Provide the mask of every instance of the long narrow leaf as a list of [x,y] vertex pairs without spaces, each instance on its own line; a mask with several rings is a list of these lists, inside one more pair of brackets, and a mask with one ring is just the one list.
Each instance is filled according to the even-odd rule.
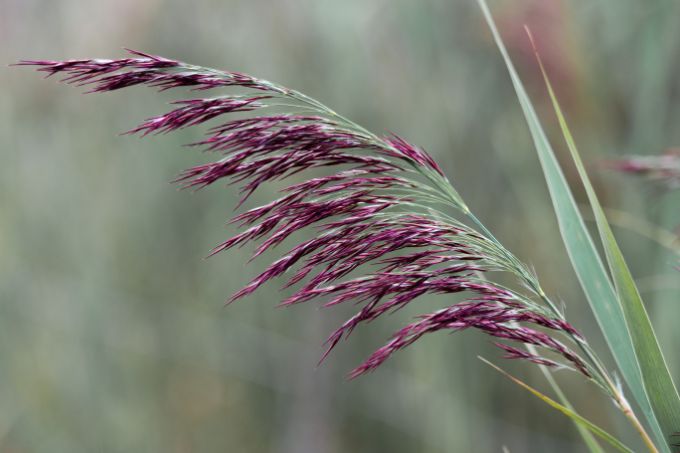
[[517,378],[516,378],[490,362],[479,356],[482,361],[496,370],[549,405],[562,413],[579,425],[588,430],[608,443],[621,452],[632,453],[634,452],[610,434],[572,410],[555,401]]
[[[568,399],[555,379],[551,371],[546,366],[540,366],[541,371],[549,384],[557,396],[561,404],[568,409],[575,412],[574,407]],[[593,435],[591,431],[578,422],[574,421],[576,427],[584,442],[591,453],[604,453],[604,451]],[[536,348],[532,345],[528,345],[527,349],[532,353],[536,353]]]
[[566,180],[530,100],[507,52],[487,6],[485,0],[477,0],[490,28],[497,46],[505,62],[531,133],[547,183],[562,237],[573,267],[601,330],[624,378],[635,400],[641,408],[658,441],[662,444],[663,451],[670,452],[664,435],[653,411],[642,380],[642,376],[631,337],[623,311],[603,263],[588,232]]
[[551,84],[537,51],[535,52],[556,114],[567,145],[575,164],[591,205],[618,296],[621,302],[628,327],[631,334],[643,378],[643,382],[654,412],[668,443],[671,435],[680,430],[680,397],[672,379],[641,297],[592,185],[590,181]]

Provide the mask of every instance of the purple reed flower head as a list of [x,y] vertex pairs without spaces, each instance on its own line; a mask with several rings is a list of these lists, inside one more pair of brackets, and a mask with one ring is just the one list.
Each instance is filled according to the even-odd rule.
[[258,101],[266,99],[271,96],[254,96],[242,98],[234,98],[192,99],[175,101],[172,103],[182,106],[166,114],[146,120],[142,125],[128,132],[130,134],[140,133],[144,136],[150,133],[165,133],[191,126],[200,124],[223,114],[241,112],[248,112],[266,106]]
[[558,363],[552,360],[527,352],[527,350],[524,350],[513,347],[503,343],[496,342],[495,345],[505,351],[507,351],[503,358],[512,359],[523,359],[541,365],[552,368],[559,367]]
[[[395,352],[410,345],[424,335],[441,330],[451,330],[455,331],[471,328],[475,328],[493,337],[541,347],[560,356],[576,369],[589,378],[591,375],[582,359],[570,349],[547,334],[532,328],[512,324],[528,321],[519,309],[511,307],[506,307],[501,303],[469,301],[460,303],[427,315],[421,316],[419,320],[399,330],[386,345],[377,350],[359,367],[352,371],[350,377],[355,377],[378,367]],[[550,366],[558,366],[557,362],[541,358],[533,354],[499,343],[495,343],[510,354],[505,357],[526,359],[532,362]],[[542,325],[550,323],[547,319]]]
[[421,165],[428,167],[443,176],[443,172],[436,162],[423,150],[410,144],[395,134],[393,134],[385,140],[393,147],[396,152],[394,154],[399,157],[414,161]]
[[[550,367],[567,366],[591,377],[589,367],[574,351],[553,336],[559,335],[581,342],[581,335],[557,313],[533,301],[530,297],[485,280],[484,275],[497,271],[515,271],[527,288],[537,287],[532,275],[495,240],[451,217],[447,209],[464,207],[461,199],[431,155],[393,134],[381,138],[301,93],[245,74],[199,67],[131,50],[132,57],[114,60],[93,59],[60,61],[22,60],[19,65],[35,66],[50,76],[62,73],[66,83],[91,87],[90,92],[105,92],[142,84],[162,90],[184,87],[200,90],[239,87],[252,93],[174,101],[175,109],[145,121],[127,133],[145,136],[196,126],[236,112],[267,111],[259,116],[229,120],[208,128],[206,138],[191,144],[221,156],[217,160],[184,170],[175,181],[186,187],[203,188],[223,179],[240,185],[242,205],[262,184],[283,180],[305,173],[308,177],[281,190],[280,198],[236,215],[232,220],[244,230],[212,249],[211,255],[248,243],[258,243],[252,258],[283,244],[296,232],[311,229],[315,236],[291,248],[230,299],[235,300],[249,295],[269,281],[288,274],[285,287],[298,287],[281,304],[286,306],[321,299],[326,307],[353,302],[361,308],[328,338],[326,354],[357,327],[406,306],[426,294],[467,294],[466,300],[422,317],[398,331],[386,345],[376,351],[352,376],[372,370],[396,352],[430,332],[474,328],[498,340],[535,346],[555,356],[554,361],[500,342],[507,358],[518,358]],[[280,107],[282,98],[290,113],[271,112]]]
[[113,59],[86,59],[61,61],[43,60],[22,60],[17,64],[21,66],[38,66],[38,71],[47,73],[48,77],[60,73],[67,75],[61,81],[79,86],[93,86],[91,92],[112,91],[141,84],[159,88],[163,90],[179,87],[190,87],[199,90],[230,86],[240,86],[265,91],[277,91],[277,89],[249,76],[235,72],[216,72],[205,71],[200,68],[173,60],[128,49],[133,58]]
[[680,149],[676,148],[671,148],[662,154],[657,156],[630,156],[624,159],[607,161],[605,165],[609,168],[625,173],[642,176],[649,180],[660,183],[669,189],[676,189],[680,188]]

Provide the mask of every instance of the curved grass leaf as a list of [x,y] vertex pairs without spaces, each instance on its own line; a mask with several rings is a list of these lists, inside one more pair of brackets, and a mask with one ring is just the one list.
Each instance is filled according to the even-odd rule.
[[575,163],[592,208],[609,267],[624,314],[638,359],[645,389],[668,445],[671,434],[680,431],[680,397],[674,384],[646,310],[635,283],[590,181],[553,89],[537,52],[536,53],[543,77],[568,148]]
[[[552,373],[546,366],[540,365],[539,367],[546,380],[555,393],[558,399],[563,406],[572,411],[575,412],[574,408],[559,385]],[[604,451],[597,441],[592,432],[581,424],[574,422],[575,426],[581,437],[591,453],[604,453]],[[537,348],[533,345],[526,345],[528,351],[534,355],[538,355]]]
[[517,378],[516,378],[490,362],[479,356],[482,361],[496,370],[546,403],[561,412],[568,417],[578,425],[588,430],[608,443],[619,451],[629,453],[634,453],[631,449],[626,446],[613,436],[569,408],[555,401]]
[[496,27],[485,0],[477,0],[480,6],[506,65],[530,130],[548,186],[561,234],[574,270],[607,343],[615,359],[620,371],[632,394],[652,429],[663,451],[669,453],[668,443],[654,412],[643,383],[642,374],[622,307],[602,261],[590,236],[560,166],[529,98],[509,56]]

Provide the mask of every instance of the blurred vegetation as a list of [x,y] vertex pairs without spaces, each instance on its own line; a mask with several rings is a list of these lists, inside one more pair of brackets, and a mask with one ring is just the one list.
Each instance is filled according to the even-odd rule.
[[[319,310],[311,306],[274,309],[281,297],[275,284],[226,309],[222,301],[257,273],[268,257],[245,266],[250,250],[235,250],[204,261],[208,250],[233,232],[225,224],[236,197],[232,187],[178,192],[168,183],[180,170],[204,159],[199,153],[179,146],[198,137],[198,130],[141,141],[116,134],[163,110],[171,95],[140,89],[98,96],[81,96],[78,89],[47,82],[25,69],[1,70],[0,130],[0,452],[374,452],[497,452],[505,445],[513,452],[584,451],[572,424],[479,362],[477,355],[500,361],[486,339],[473,332],[427,337],[370,376],[347,382],[344,375],[414,313],[407,310],[362,330],[317,368],[323,340],[351,309]],[[8,64],[22,58],[119,57],[123,46],[209,66],[248,72],[304,91],[374,131],[392,130],[431,152],[472,207],[510,249],[535,266],[545,288],[563,300],[569,317],[598,347],[603,345],[563,249],[538,163],[508,77],[475,3],[462,0],[342,0],[95,0],[0,0],[0,60]],[[629,153],[654,154],[680,143],[680,4],[670,0],[509,0],[490,2],[505,38],[560,150],[564,151],[522,25],[531,26],[604,203],[669,229],[680,224],[680,194],[660,196],[643,185],[600,169],[599,160]],[[620,228],[618,234],[642,289],[675,377],[680,376],[678,310],[680,280],[668,250],[636,233]],[[566,375],[559,375],[575,406],[592,420],[626,437],[626,426],[596,389]],[[550,391],[534,367],[505,361],[502,365],[534,386]],[[418,302],[434,307],[445,302],[437,298]],[[271,199],[265,188],[253,202]]]

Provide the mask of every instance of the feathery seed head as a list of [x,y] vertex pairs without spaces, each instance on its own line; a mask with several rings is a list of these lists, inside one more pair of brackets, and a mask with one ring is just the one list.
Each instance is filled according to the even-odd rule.
[[[278,246],[298,230],[313,229],[316,236],[293,247],[230,299],[235,300],[252,293],[267,282],[289,272],[286,287],[300,286],[281,303],[286,306],[323,298],[326,307],[353,301],[362,307],[329,337],[327,353],[359,325],[400,309],[426,294],[467,294],[469,299],[421,317],[396,333],[391,340],[352,373],[352,377],[374,369],[394,353],[429,332],[474,328],[497,339],[536,346],[556,356],[554,361],[498,342],[508,358],[519,358],[550,367],[566,366],[592,377],[591,368],[579,355],[553,336],[560,335],[577,342],[582,338],[543,294],[533,274],[483,228],[481,232],[452,217],[451,206],[469,215],[468,208],[430,155],[396,135],[379,137],[301,93],[245,74],[204,68],[131,50],[132,57],[114,60],[22,61],[20,65],[36,66],[49,76],[62,73],[66,83],[91,87],[90,92],[111,91],[140,84],[164,90],[187,87],[197,90],[237,87],[254,90],[255,94],[179,100],[172,111],[146,120],[128,133],[145,136],[196,126],[230,113],[258,111],[282,107],[282,98],[290,113],[267,113],[249,118],[233,119],[209,128],[205,139],[191,145],[222,155],[218,160],[185,170],[176,180],[185,187],[203,188],[223,179],[241,185],[241,205],[261,185],[312,170],[326,172],[288,186],[277,200],[236,215],[231,221],[245,229],[212,250],[211,255],[236,246],[258,242],[252,258]],[[485,275],[499,270],[515,273],[532,294],[522,294],[486,280]],[[360,277],[347,278],[359,269]]]

